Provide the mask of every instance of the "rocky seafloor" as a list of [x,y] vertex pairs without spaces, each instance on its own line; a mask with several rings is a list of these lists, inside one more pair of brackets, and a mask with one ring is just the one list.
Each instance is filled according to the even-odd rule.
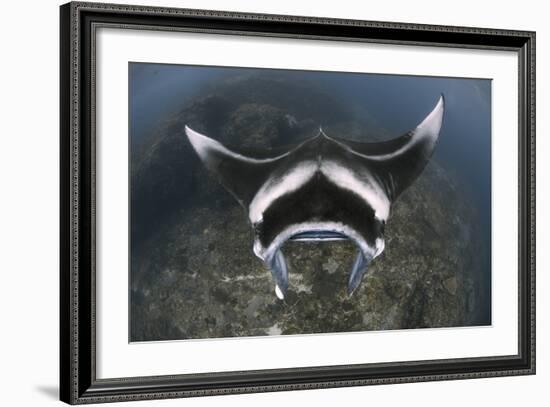
[[131,192],[130,341],[140,341],[340,332],[476,325],[482,323],[479,306],[487,292],[478,256],[483,244],[477,236],[478,214],[467,198],[467,192],[457,178],[439,162],[432,160],[418,179],[394,204],[385,232],[385,250],[371,265],[361,284],[351,298],[346,294],[347,280],[356,252],[354,244],[348,241],[319,243],[287,242],[283,249],[289,266],[289,291],[282,302],[275,295],[271,275],[252,251],[252,233],[245,212],[202,166],[184,135],[183,129],[186,124],[226,144],[239,147],[268,149],[314,136],[321,122],[325,132],[346,138],[371,141],[388,138],[389,134],[358,106],[347,106],[336,98],[303,81],[288,81],[276,77],[250,75],[222,81],[206,89],[160,126],[147,142],[132,151]]

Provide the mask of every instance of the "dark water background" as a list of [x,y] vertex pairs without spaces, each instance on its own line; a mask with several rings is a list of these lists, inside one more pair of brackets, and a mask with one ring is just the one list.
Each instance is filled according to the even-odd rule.
[[[387,130],[388,138],[397,137],[416,126],[434,106],[440,94],[445,94],[446,109],[441,136],[433,158],[465,186],[465,199],[475,206],[479,216],[479,232],[486,248],[491,248],[491,80],[371,74],[293,71],[277,70],[276,74],[280,77],[287,75],[294,80],[298,78],[329,92],[333,97],[347,105],[359,106],[382,128]],[[272,75],[274,70],[132,63],[129,67],[130,105],[130,141],[132,148],[138,148],[154,134],[154,129],[183,108],[185,104],[201,92],[216,83],[245,75]],[[479,260],[485,273],[483,279],[489,288],[491,279],[491,257],[489,249],[479,252]],[[490,321],[491,297],[489,293],[483,306]]]

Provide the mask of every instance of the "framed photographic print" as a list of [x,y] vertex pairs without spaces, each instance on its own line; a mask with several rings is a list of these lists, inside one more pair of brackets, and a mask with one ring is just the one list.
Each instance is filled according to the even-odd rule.
[[71,404],[531,374],[535,374],[535,33],[517,31],[87,3],[61,5],[61,400]]

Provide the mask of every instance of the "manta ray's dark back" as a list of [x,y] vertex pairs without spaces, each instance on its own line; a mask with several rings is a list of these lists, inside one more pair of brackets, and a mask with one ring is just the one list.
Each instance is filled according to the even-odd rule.
[[245,209],[254,232],[253,252],[269,267],[275,281],[277,296],[282,299],[288,290],[288,268],[281,248],[288,239],[320,241],[347,238],[355,242],[358,248],[358,253],[348,281],[348,292],[350,296],[358,286],[370,262],[384,250],[384,228],[390,214],[391,205],[406,188],[412,184],[426,166],[437,144],[446,106],[442,95],[434,108],[416,128],[393,140],[374,143],[365,143],[329,136],[321,129],[317,135],[297,145],[266,154],[266,152],[245,154],[229,149],[217,141],[199,133],[186,126],[185,130],[190,142],[203,163]]

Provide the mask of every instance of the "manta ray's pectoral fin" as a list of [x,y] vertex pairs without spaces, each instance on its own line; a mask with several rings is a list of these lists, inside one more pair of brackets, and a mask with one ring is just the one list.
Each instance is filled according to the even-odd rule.
[[349,277],[348,282],[347,292],[350,297],[355,290],[360,284],[364,274],[367,270],[370,263],[373,259],[373,257],[359,250],[355,261],[353,265],[352,270]]
[[381,170],[382,176],[385,180],[386,187],[393,201],[407,188],[412,184],[425,168],[431,157],[437,144],[443,121],[445,101],[442,95],[434,108],[416,128],[405,135],[406,142],[403,146],[382,159],[381,164]]
[[346,145],[350,151],[365,160],[365,166],[376,173],[383,184],[389,197],[394,201],[407,187],[411,185],[424,169],[433,153],[438,141],[445,110],[445,102],[442,94],[433,109],[416,128],[397,138],[388,141],[373,143],[364,143],[337,139],[340,143]]
[[217,178],[220,182],[237,200],[246,209],[253,198],[279,160],[287,154],[283,154],[272,158],[253,158],[240,154],[229,149],[219,142],[195,131],[189,127],[185,125],[185,132],[191,144],[203,163]]

